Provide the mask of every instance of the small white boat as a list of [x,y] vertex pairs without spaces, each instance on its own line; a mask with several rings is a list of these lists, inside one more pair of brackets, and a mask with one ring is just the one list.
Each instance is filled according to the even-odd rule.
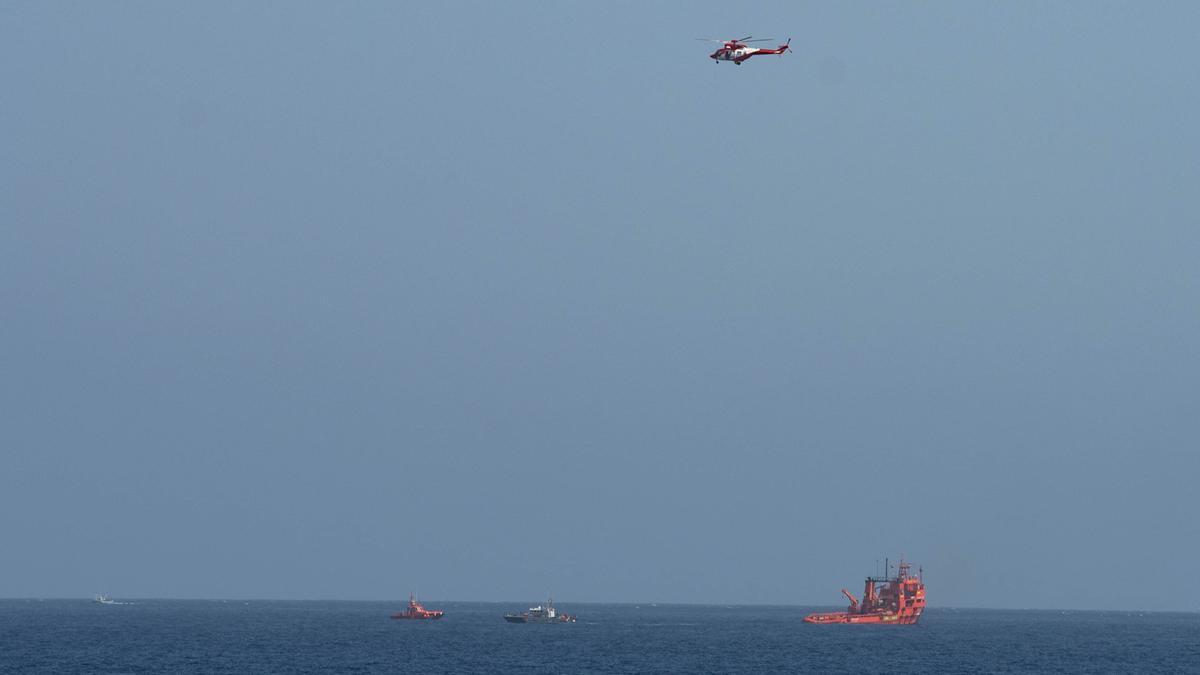
[[106,594],[99,594],[94,597],[94,602],[99,604],[112,605],[117,603],[113,600]]
[[511,623],[571,623],[576,622],[577,616],[558,613],[553,604],[553,600],[549,599],[545,606],[531,607],[528,611],[517,614],[505,614],[504,619]]

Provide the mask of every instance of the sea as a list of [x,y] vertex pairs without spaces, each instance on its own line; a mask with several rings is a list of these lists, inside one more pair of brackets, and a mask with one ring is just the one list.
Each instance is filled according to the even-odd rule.
[[501,615],[527,608],[523,603],[424,602],[447,613],[439,621],[399,621],[388,618],[406,602],[134,600],[125,604],[103,605],[84,600],[0,600],[0,673],[850,673],[1200,673],[1200,614],[1123,611],[1032,611],[929,608],[917,626],[807,625],[800,620],[807,613],[828,607],[555,603],[559,610],[579,616],[574,624],[508,624]]

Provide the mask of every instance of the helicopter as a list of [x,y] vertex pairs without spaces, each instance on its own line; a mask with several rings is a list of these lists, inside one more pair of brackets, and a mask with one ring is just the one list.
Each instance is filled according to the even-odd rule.
[[698,38],[699,40],[720,43],[722,47],[713,52],[710,57],[716,63],[723,61],[733,61],[737,66],[754,55],[777,54],[782,54],[790,50],[790,38],[783,44],[774,49],[749,47],[747,43],[771,41],[771,38],[759,39],[751,39],[752,35],[744,38],[724,40],[707,38]]

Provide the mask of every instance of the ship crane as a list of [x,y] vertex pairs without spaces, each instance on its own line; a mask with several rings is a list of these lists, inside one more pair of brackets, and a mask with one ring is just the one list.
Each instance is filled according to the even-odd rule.
[[846,589],[844,588],[840,591],[850,600],[850,605],[849,610],[853,612],[857,610],[858,606],[858,599]]

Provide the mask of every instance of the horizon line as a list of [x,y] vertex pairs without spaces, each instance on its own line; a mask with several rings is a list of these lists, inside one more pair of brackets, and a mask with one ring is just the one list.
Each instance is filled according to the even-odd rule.
[[[842,607],[834,604],[768,603],[690,602],[648,600],[644,601],[616,601],[570,600],[567,604],[649,606],[734,607],[762,607],[820,609]],[[1198,614],[1200,609],[1080,608],[1050,607],[995,607],[973,606],[944,606],[932,605],[926,610],[953,611],[997,611],[1076,612],[1165,613]],[[226,598],[122,596],[119,600],[128,601],[231,602],[334,602],[357,603],[383,603],[404,600],[400,598],[364,599],[334,598]],[[94,602],[94,596],[13,596],[0,598],[0,602],[11,601],[81,601]],[[479,600],[424,598],[430,602],[493,604],[522,604],[530,600]]]

